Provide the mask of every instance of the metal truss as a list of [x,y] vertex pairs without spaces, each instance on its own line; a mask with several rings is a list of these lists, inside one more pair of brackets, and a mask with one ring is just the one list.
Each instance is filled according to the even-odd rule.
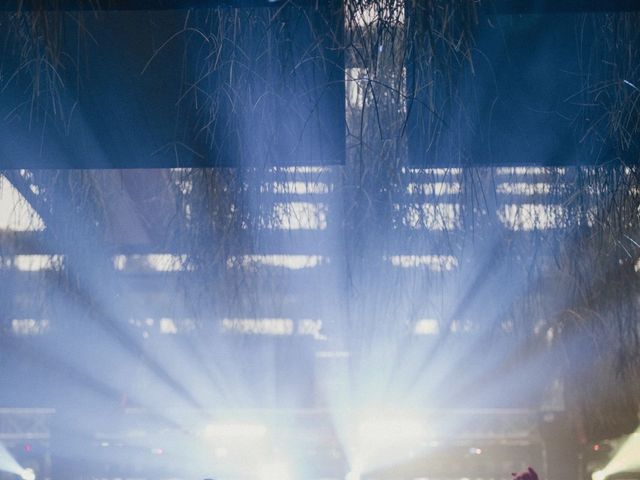
[[0,408],[0,441],[33,440],[47,440],[51,437],[50,424],[50,420],[55,413],[55,410],[50,408]]

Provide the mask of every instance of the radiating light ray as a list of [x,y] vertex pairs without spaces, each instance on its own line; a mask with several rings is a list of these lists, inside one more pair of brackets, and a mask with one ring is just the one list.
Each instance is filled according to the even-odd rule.
[[2,471],[14,474],[18,476],[23,480],[36,480],[36,476],[32,468],[23,468],[9,451],[6,446],[0,443],[0,471]]
[[4,445],[0,443],[0,470],[18,475],[22,475],[23,469]]
[[602,469],[593,473],[592,480],[604,480],[610,476],[620,473],[640,472],[640,429],[627,437],[627,438],[606,466]]

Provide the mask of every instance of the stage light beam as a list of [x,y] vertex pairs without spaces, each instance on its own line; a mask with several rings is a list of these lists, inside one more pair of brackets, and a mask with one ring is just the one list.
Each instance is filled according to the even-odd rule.
[[258,440],[264,438],[267,433],[267,429],[264,425],[247,423],[221,423],[219,424],[210,424],[205,427],[204,433],[204,437],[208,439],[237,440]]
[[640,430],[629,436],[622,445],[608,464],[601,470],[596,471],[592,475],[592,480],[604,480],[615,474],[625,472],[640,472],[640,460],[638,456],[638,451],[640,451]]
[[23,480],[36,480],[36,476],[34,470],[30,468],[24,468],[20,475],[22,479]]

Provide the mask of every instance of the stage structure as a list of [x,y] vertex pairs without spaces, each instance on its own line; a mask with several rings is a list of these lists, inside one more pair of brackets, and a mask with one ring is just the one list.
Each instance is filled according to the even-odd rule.
[[[37,478],[51,478],[51,450],[50,443],[52,435],[52,423],[56,410],[48,408],[0,408],[0,444],[3,450],[1,454],[3,468],[6,463],[6,451],[11,452],[22,468],[28,468],[37,473]],[[8,473],[0,471],[0,479],[16,479],[16,473]]]
[[[599,443],[634,430],[638,424],[637,383],[627,380],[637,346],[640,175],[637,168],[640,94],[633,47],[640,44],[636,4],[628,2],[457,2],[453,22],[447,2],[112,2],[23,2],[19,12],[2,5],[2,24],[10,26],[0,79],[0,228],[0,405],[25,407],[0,411],[0,438],[16,460],[30,466],[26,447],[45,453],[32,463],[38,477],[56,480],[206,478],[314,479],[419,478],[499,478],[534,462],[549,480],[584,480],[584,460]],[[596,58],[591,77],[582,70]],[[573,42],[578,26],[585,39]]]

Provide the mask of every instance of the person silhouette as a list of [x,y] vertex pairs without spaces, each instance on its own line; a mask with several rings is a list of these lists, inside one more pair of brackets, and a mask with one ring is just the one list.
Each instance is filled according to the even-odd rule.
[[512,473],[513,480],[539,480],[539,478],[535,470],[530,467],[528,467],[527,471],[518,472],[516,473]]

